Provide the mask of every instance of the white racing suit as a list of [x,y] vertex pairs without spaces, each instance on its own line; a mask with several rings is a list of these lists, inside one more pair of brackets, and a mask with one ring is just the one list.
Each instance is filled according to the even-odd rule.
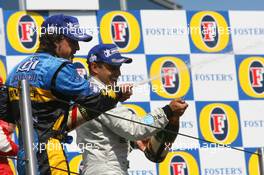
[[[155,134],[160,130],[142,125],[129,121],[102,114],[97,118],[86,123],[77,128],[77,143],[82,151],[83,159],[83,165],[82,174],[89,175],[95,174],[98,175],[119,175],[128,174],[127,170],[129,165],[127,158],[129,151],[129,140],[133,141],[143,139],[150,136]],[[161,108],[158,108],[143,117],[139,117],[134,114],[126,107],[119,106],[107,112],[108,113],[119,116],[123,118],[135,121],[152,125],[156,127],[163,128],[168,124],[168,120],[165,113],[166,111]],[[103,84],[93,77],[90,81],[95,83],[99,86],[103,86]]]

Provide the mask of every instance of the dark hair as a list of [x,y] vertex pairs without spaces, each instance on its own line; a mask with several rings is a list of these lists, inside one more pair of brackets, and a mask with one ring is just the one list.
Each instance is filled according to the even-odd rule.
[[64,36],[60,34],[60,35],[53,33],[55,34],[51,34],[45,33],[46,34],[42,34],[39,38],[39,42],[40,41],[39,47],[36,52],[45,52],[49,53],[54,56],[56,56],[56,52],[55,51],[56,47],[55,43],[60,41],[65,38]]

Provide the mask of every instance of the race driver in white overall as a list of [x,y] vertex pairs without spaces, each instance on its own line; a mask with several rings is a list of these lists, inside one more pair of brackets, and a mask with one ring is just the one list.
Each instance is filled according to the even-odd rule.
[[[145,151],[145,155],[152,161],[157,162],[161,162],[166,156],[167,150],[164,149],[166,139],[172,143],[176,137],[179,128],[179,118],[184,112],[188,105],[182,99],[175,99],[170,102],[170,104],[154,110],[143,117],[136,116],[127,108],[119,105],[115,108],[107,112],[108,113],[127,119],[151,125],[160,128],[167,128],[175,131],[176,134],[169,134],[163,131],[129,121],[117,118],[110,115],[101,115],[97,118],[86,123],[77,128],[77,143],[82,151],[83,159],[83,168],[81,174],[90,175],[94,174],[99,175],[121,175],[128,174],[127,170],[129,165],[127,158],[129,152],[130,142],[148,138],[147,142],[139,141],[141,150]],[[107,84],[113,86],[115,85],[120,74],[120,68],[123,63],[131,63],[132,59],[121,56],[117,48],[114,44],[99,44],[92,48],[89,53],[87,60],[91,77],[91,84],[93,84],[99,88],[105,88]],[[123,88],[122,89],[124,100],[128,99],[132,94],[129,87]]]

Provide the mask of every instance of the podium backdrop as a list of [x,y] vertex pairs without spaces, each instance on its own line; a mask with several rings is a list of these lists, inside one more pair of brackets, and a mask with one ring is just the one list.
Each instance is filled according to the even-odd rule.
[[[152,82],[136,87],[132,98],[124,104],[137,114],[141,115],[159,106],[163,106],[175,97],[184,97],[189,106],[180,123],[180,133],[189,135],[214,142],[255,152],[257,147],[264,147],[264,141],[263,137],[264,129],[264,12],[260,11],[176,11],[142,10],[125,12],[119,11],[78,12],[65,12],[65,14],[76,16],[79,20],[82,28],[93,36],[93,40],[88,43],[80,43],[81,50],[77,52],[74,62],[79,73],[83,76],[87,76],[88,69],[85,61],[85,57],[91,47],[100,42],[115,43],[126,56],[133,58],[133,64],[122,66],[119,83],[138,83],[150,78],[155,78]],[[133,150],[129,156],[130,164],[129,175],[233,175],[258,175],[258,165],[257,156],[193,139],[179,135],[165,161],[160,164],[154,164],[147,160],[139,150]],[[2,80],[5,81],[6,76],[17,63],[28,55],[36,50],[38,43],[38,29],[45,18],[58,12],[41,12],[3,11],[0,15],[0,72]],[[81,158],[77,144],[66,145],[69,152],[69,160],[72,171],[78,172]],[[163,78],[159,75],[172,71]],[[75,137],[75,132],[70,133]]]

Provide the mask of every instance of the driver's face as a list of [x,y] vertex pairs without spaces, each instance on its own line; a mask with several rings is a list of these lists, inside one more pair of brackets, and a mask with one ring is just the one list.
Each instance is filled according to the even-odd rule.
[[[105,63],[100,63],[97,67],[97,72],[95,76],[96,77],[105,84],[107,85],[111,85],[112,86],[116,85],[118,78],[121,74],[120,69],[121,66],[115,66]],[[97,63],[96,63],[94,64],[99,64]]]
[[57,43],[55,43],[56,45],[56,54],[59,58],[60,57],[71,60],[76,52],[76,51],[80,49],[79,46],[78,41],[77,41],[64,37],[62,40]]

